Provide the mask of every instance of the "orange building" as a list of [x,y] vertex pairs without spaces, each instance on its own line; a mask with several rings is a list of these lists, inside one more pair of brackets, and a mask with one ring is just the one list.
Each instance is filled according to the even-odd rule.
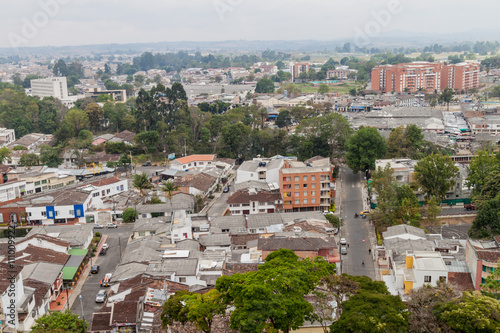
[[372,71],[372,90],[387,92],[392,92],[401,93],[406,91],[411,92],[423,91],[427,92],[442,91],[447,87],[456,90],[467,90],[473,88],[477,88],[479,84],[479,64],[463,63],[447,65],[440,63],[414,62],[395,65],[384,65],[374,67]]
[[293,63],[290,69],[292,76],[292,81],[294,81],[299,78],[299,77],[302,72],[306,72],[306,74],[309,70],[309,64],[307,63]]
[[316,157],[304,162],[292,161],[284,161],[284,165],[280,171],[280,190],[283,200],[283,208],[285,212],[314,211],[321,211],[328,210],[331,202],[331,174],[332,170],[329,158]]

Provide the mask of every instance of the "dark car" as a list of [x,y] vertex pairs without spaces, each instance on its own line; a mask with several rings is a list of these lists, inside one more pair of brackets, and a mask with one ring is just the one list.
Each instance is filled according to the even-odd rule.
[[143,167],[150,166],[151,166],[151,162],[149,161],[142,164]]
[[106,255],[107,250],[108,249],[103,247],[100,252],[100,255]]
[[91,268],[91,273],[93,274],[97,274],[99,271],[99,266],[97,265],[93,265]]

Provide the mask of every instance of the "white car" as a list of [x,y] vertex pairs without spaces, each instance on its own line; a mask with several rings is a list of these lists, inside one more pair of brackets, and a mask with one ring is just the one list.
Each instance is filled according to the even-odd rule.
[[108,223],[106,226],[106,228],[117,228],[117,225],[113,223]]
[[107,297],[107,291],[105,290],[100,290],[96,296],[96,303],[104,303]]
[[103,243],[102,249],[108,249],[109,247],[109,246],[106,242],[104,245]]
[[341,238],[340,240],[340,244],[342,245],[346,245],[347,243],[346,239],[345,238]]

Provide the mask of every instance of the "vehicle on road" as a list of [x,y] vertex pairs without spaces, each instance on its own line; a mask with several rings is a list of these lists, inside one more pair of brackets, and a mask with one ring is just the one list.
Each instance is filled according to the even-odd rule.
[[109,287],[110,285],[112,275],[111,273],[107,273],[104,278],[100,281],[100,286],[103,287]]
[[106,226],[106,228],[117,228],[117,225],[113,223],[108,223]]
[[347,255],[347,248],[345,247],[341,247],[341,254],[343,255]]
[[365,211],[361,211],[359,214],[359,215],[364,216],[364,215],[368,215],[371,213],[367,210],[363,210]]
[[103,255],[102,256],[106,255],[107,250],[108,249],[103,247],[100,252],[99,255]]
[[109,247],[110,246],[106,243],[104,244],[103,244],[102,248],[104,249],[108,249]]
[[472,204],[467,204],[464,206],[467,211],[474,210],[476,210],[476,206]]
[[92,266],[91,267],[91,273],[93,274],[97,274],[99,271],[99,265],[94,265]]
[[347,243],[346,239],[345,238],[341,238],[340,240],[340,244],[342,245],[346,245]]
[[100,290],[96,296],[96,303],[104,303],[107,297],[107,291],[105,290]]
[[323,215],[334,214],[333,212],[329,211],[324,211],[323,213],[325,214]]
[[103,229],[104,227],[104,226],[98,223],[95,223],[94,225],[94,229]]
[[224,187],[223,192],[224,193],[228,193],[229,191],[229,186],[225,186],[227,187]]
[[146,162],[141,165],[144,167],[151,166],[151,162],[149,161]]

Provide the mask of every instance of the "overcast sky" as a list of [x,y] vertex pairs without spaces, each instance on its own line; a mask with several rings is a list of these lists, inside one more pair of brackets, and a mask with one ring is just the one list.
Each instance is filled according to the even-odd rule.
[[[377,33],[401,30],[416,32],[460,32],[475,29],[499,29],[498,14],[500,7],[500,1],[494,0],[338,0],[152,0],[0,0],[0,47],[25,46],[51,46],[138,42],[187,41],[254,40],[298,40],[303,39],[332,40],[340,38],[353,38],[359,31]],[[378,23],[373,13],[389,13]]]

